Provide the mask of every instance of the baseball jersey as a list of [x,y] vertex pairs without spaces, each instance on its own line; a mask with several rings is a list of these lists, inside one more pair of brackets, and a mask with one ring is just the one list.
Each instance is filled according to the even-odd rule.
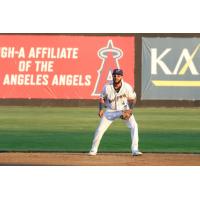
[[104,85],[103,89],[100,95],[100,98],[102,98],[106,101],[105,102],[107,109],[115,110],[119,111],[121,110],[125,110],[129,109],[128,100],[130,99],[134,99],[136,98],[136,94],[130,84],[126,83],[127,82],[122,81],[122,85],[119,91],[120,92],[116,92],[115,88],[114,90],[113,82],[107,83],[109,84]]

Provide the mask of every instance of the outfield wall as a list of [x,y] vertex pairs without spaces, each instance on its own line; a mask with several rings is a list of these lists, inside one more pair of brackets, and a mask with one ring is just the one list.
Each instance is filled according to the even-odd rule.
[[135,33],[131,34],[0,34],[0,105],[57,106],[95,106],[101,89],[104,83],[112,78],[111,73],[113,68],[122,68],[125,74],[124,79],[134,87],[138,97],[137,106],[174,106],[193,107],[200,105],[200,90],[199,79],[200,65],[199,52],[200,34],[166,34],[152,33],[150,34]]

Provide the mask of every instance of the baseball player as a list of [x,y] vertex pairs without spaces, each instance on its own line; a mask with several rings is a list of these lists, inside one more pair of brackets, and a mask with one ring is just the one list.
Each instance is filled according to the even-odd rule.
[[[112,73],[113,79],[114,80],[109,83],[104,85],[103,90],[100,95],[99,104],[99,110],[98,114],[101,119],[100,123],[98,127],[95,132],[92,144],[92,147],[89,153],[92,156],[97,154],[99,145],[103,135],[113,121],[119,118],[123,119],[126,124],[131,131],[131,137],[132,141],[131,148],[132,154],[133,156],[137,156],[142,155],[138,148],[138,140],[139,142],[138,133],[138,126],[132,113],[132,111],[133,107],[136,102],[136,93],[135,93],[130,85],[122,80],[123,76],[123,71],[120,69],[114,69]],[[106,111],[103,110],[104,104],[106,107]]]

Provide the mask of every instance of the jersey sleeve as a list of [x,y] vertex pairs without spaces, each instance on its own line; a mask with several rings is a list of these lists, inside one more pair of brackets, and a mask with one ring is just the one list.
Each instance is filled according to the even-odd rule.
[[136,93],[130,85],[128,83],[127,88],[128,99],[136,99]]

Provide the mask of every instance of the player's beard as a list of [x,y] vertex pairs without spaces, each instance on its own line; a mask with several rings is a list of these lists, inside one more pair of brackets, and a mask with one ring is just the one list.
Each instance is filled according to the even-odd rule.
[[118,81],[115,79],[113,79],[114,84],[117,85],[121,83],[122,81],[122,79],[118,80]]

